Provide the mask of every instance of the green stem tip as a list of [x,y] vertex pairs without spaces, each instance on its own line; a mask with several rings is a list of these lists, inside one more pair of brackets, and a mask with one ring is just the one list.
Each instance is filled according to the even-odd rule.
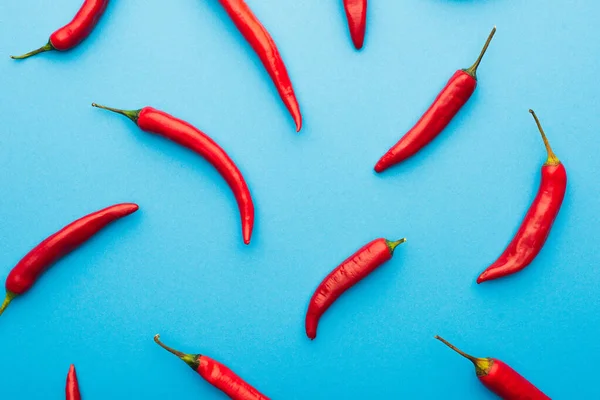
[[106,110],[123,115],[127,117],[137,124],[137,123],[141,110],[126,110],[118,109],[101,105],[100,105],[96,103],[92,103],[92,106],[98,108]]
[[435,339],[440,341],[453,350],[473,363],[476,369],[476,374],[479,376],[483,376],[488,374],[491,367],[493,363],[493,360],[486,358],[478,358],[470,355],[464,352],[452,344],[436,334]]
[[44,52],[55,50],[54,46],[49,42],[48,43],[40,48],[25,54],[18,56],[9,56],[13,59],[16,60],[20,60],[25,59]]
[[196,370],[199,365],[199,361],[200,355],[195,355],[187,354],[180,351],[174,349],[166,345],[160,341],[160,335],[156,334],[154,337],[154,341],[160,346],[164,349],[173,354],[188,364],[192,369]]
[[554,165],[559,165],[560,161],[553,151],[546,136],[544,131],[538,118],[535,112],[531,109],[528,110],[532,115],[537,125],[543,140],[544,144],[546,148],[548,157],[545,165],[551,166]]
[[496,27],[494,26],[487,39],[478,57],[472,66],[464,70],[464,71],[470,75],[475,79],[477,79],[476,73],[480,63],[481,63],[483,57],[487,50],[496,31]]
[[0,307],[0,315],[2,315],[2,314],[11,302],[17,295],[18,294],[8,291],[7,290],[6,296],[1,306]]
[[404,243],[408,240],[406,238],[402,238],[402,239],[396,241],[392,241],[386,240],[386,244],[391,254],[393,254],[396,247],[403,243]]

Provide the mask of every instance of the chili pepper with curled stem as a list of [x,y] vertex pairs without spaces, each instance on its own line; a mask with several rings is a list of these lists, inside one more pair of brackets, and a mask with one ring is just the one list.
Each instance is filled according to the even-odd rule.
[[297,132],[301,131],[302,125],[302,118],[299,106],[288,72],[277,47],[274,41],[269,33],[254,14],[244,0],[219,0],[219,1],[237,28],[259,57],[266,70],[272,79],[281,98],[294,120]]
[[353,43],[356,49],[360,49],[363,47],[366,27],[367,7],[367,0],[344,0],[343,2],[348,22],[349,30]]
[[11,58],[19,60],[28,58],[37,54],[49,51],[65,51],[73,48],[83,41],[91,32],[106,8],[109,0],[85,0],[83,4],[71,22],[51,34],[50,38],[47,44],[38,49],[20,56],[11,56]]
[[0,316],[14,298],[27,292],[50,266],[59,259],[77,248],[109,224],[117,220],[133,213],[139,209],[138,204],[124,203],[111,206],[83,217],[73,222],[43,241],[28,253],[11,271],[6,280],[6,297],[0,308]]
[[469,68],[456,71],[428,109],[414,126],[378,161],[374,168],[377,173],[382,172],[388,168],[405,160],[418,152],[440,134],[458,112],[466,103],[474,92],[477,84],[477,70],[484,55],[496,31],[496,27],[494,27],[488,37],[475,63]]
[[313,295],[309,303],[305,321],[305,327],[307,336],[312,340],[316,338],[318,324],[320,319],[327,309],[345,292],[367,276],[378,267],[392,258],[394,251],[398,245],[404,243],[407,239],[402,239],[395,241],[391,241],[381,238],[368,243],[334,269],[319,285]]
[[533,110],[529,110],[537,125],[547,151],[547,159],[541,169],[541,180],[538,192],[519,229],[512,240],[499,258],[478,277],[477,283],[497,279],[520,271],[530,264],[540,252],[546,241],[555,220],[559,212],[566,192],[567,176],[565,168],[553,151],[550,145],[539,120]]
[[203,132],[186,122],[151,107],[147,107],[137,110],[122,110],[104,106],[93,103],[92,106],[111,111],[126,116],[144,131],[157,134],[173,141],[199,154],[215,167],[230,187],[236,199],[241,217],[243,240],[245,244],[250,244],[254,221],[254,208],[251,195],[245,180],[238,168],[225,151],[212,139]]
[[439,336],[434,337],[439,340],[458,353],[472,362],[475,366],[477,377],[483,385],[491,391],[505,400],[549,400],[551,399],[530,382],[505,363],[495,358],[476,358],[462,351],[444,339]]
[[167,346],[160,341],[160,335],[154,335],[154,341],[163,348],[179,358],[187,364],[209,383],[223,392],[233,400],[268,400],[270,399],[261,393],[224,365],[206,356],[197,354],[186,354]]
[[81,400],[81,396],[79,388],[78,380],[74,364],[71,364],[67,377],[66,386],[66,400]]

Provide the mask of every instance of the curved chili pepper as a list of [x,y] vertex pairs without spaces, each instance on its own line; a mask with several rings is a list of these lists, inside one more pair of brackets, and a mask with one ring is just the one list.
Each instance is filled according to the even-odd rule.
[[438,136],[470,98],[476,88],[477,82],[476,71],[496,31],[495,26],[489,35],[485,44],[474,64],[469,68],[456,71],[444,88],[438,95],[431,106],[414,126],[378,161],[374,168],[377,173],[382,172],[388,168],[405,160],[415,154]]
[[51,34],[50,38],[47,44],[38,49],[20,56],[11,56],[12,59],[24,59],[35,55],[41,53],[54,50],[61,51],[65,51],[73,48],[83,41],[91,32],[106,8],[109,0],[85,0],[83,4],[71,22]]
[[75,366],[71,364],[68,374],[66,384],[66,400],[81,400],[81,398]]
[[552,150],[540,123],[534,111],[529,110],[533,116],[543,139],[547,152],[547,159],[541,169],[541,180],[538,192],[518,231],[510,243],[498,259],[483,272],[477,279],[478,283],[503,277],[518,272],[530,264],[540,252],[548,237],[553,224],[562,204],[566,192],[567,178],[566,171],[563,165]]
[[178,357],[187,364],[209,383],[223,392],[233,400],[269,400],[269,398],[262,394],[227,367],[224,365],[206,356],[197,354],[195,355],[183,353],[167,346],[160,341],[160,335],[154,335],[154,341],[163,348]]
[[71,252],[88,240],[94,235],[109,224],[138,210],[139,205],[131,203],[124,203],[111,206],[78,219],[44,240],[27,254],[11,271],[6,280],[6,297],[0,309],[0,316],[14,298],[27,292],[47,269],[60,258]]
[[268,32],[253,13],[244,0],[219,0],[221,4],[235,25],[257,54],[274,83],[277,90],[283,102],[292,116],[295,123],[297,132],[301,131],[302,123],[302,118],[299,106],[286,68],[274,41]]
[[439,336],[434,337],[439,340],[458,353],[472,362],[475,366],[477,377],[483,385],[491,391],[505,400],[549,400],[551,399],[526,379],[505,363],[495,358],[477,358],[465,353]]
[[305,327],[307,336],[313,341],[316,337],[317,329],[320,318],[331,305],[345,292],[372,272],[378,267],[392,258],[395,248],[406,241],[406,239],[401,239],[397,241],[391,241],[381,238],[368,243],[334,269],[319,285],[312,297],[309,304],[305,321]]
[[124,115],[130,119],[144,131],[160,135],[196,152],[212,164],[226,181],[233,192],[238,205],[241,217],[243,240],[245,244],[250,244],[254,221],[254,208],[251,195],[243,176],[236,165],[222,148],[203,132],[184,121],[148,106],[138,110],[122,110],[104,106],[93,103],[92,106]]
[[363,46],[366,27],[367,5],[367,0],[344,0],[344,6],[348,22],[350,34],[354,45],[356,49],[361,49]]

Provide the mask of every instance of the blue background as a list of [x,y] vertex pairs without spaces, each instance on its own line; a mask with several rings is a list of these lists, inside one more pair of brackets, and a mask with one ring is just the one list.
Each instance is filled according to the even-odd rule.
[[[28,294],[16,300],[0,319],[0,398],[62,399],[68,365],[75,362],[85,399],[223,398],[222,394],[152,342],[153,334],[185,352],[201,352],[223,362],[273,399],[493,399],[477,381],[471,365],[432,338],[438,333],[474,355],[500,357],[556,399],[600,397],[595,381],[600,307],[598,300],[598,184],[600,133],[597,21],[597,1],[420,0],[370,1],[365,49],[359,53],[351,45],[341,1],[247,0],[274,37],[289,69],[306,122],[298,135],[265,70],[215,0],[137,0],[112,2],[96,30],[81,46],[67,53],[48,53],[20,63],[8,58],[43,45],[52,31],[68,21],[78,8],[81,0],[25,0],[0,2],[0,107],[3,122],[0,137],[0,273],[3,277],[34,245],[72,220],[116,202],[139,202],[141,211],[113,225],[51,269]],[[564,204],[544,250],[530,267],[515,276],[477,287],[475,277],[502,252],[536,193],[545,152],[529,109],[537,110],[555,151],[566,166],[570,180]],[[217,140],[240,166],[253,192],[257,217],[252,245],[242,245],[237,207],[226,184],[210,165],[193,153],[163,139],[139,131],[129,120],[89,107],[92,101],[126,109],[151,105],[191,122]],[[499,29],[479,70],[479,89],[441,136],[417,156],[379,176],[371,169],[379,157],[415,122],[455,70],[472,64],[493,24]],[[393,259],[340,299],[322,319],[317,340],[311,343],[304,334],[304,313],[313,289],[332,268],[369,240],[379,237],[409,237]]]

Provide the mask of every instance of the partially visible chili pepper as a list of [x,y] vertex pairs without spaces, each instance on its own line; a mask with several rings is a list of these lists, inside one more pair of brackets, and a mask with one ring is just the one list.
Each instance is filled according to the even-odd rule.
[[233,400],[269,400],[269,398],[262,394],[256,389],[242,379],[226,366],[206,356],[197,354],[186,354],[167,346],[160,341],[160,337],[158,334],[154,336],[154,341],[159,345],[182,360],[187,364],[209,383],[223,392]]
[[334,269],[318,286],[309,303],[305,321],[305,327],[307,336],[312,340],[316,338],[318,324],[321,317],[330,306],[345,292],[372,272],[378,267],[392,258],[395,248],[406,241],[406,239],[401,239],[397,241],[391,241],[381,238],[368,243]]
[[538,192],[519,229],[512,240],[499,258],[478,277],[477,283],[497,279],[518,272],[530,264],[540,252],[548,237],[554,222],[559,212],[566,192],[567,176],[565,168],[552,150],[541,125],[534,111],[529,110],[533,116],[540,132],[547,151],[547,159],[541,169],[541,180]]
[[505,363],[495,358],[477,358],[465,353],[439,336],[434,337],[439,340],[458,353],[472,362],[475,366],[477,377],[483,385],[491,391],[505,400],[549,400],[551,399],[530,382]]
[[477,69],[496,31],[495,26],[489,35],[487,40],[477,59],[473,65],[466,69],[456,71],[444,88],[438,95],[433,103],[416,124],[378,161],[374,169],[379,173],[394,165],[403,161],[415,154],[438,136],[470,98],[477,86]]
[[48,268],[59,259],[77,248],[110,223],[131,214],[139,209],[138,204],[124,203],[111,206],[83,217],[73,222],[43,241],[28,253],[11,271],[6,280],[6,297],[0,309],[0,316],[14,298],[27,292]]
[[129,118],[144,131],[160,135],[177,143],[199,154],[215,167],[230,187],[236,199],[241,217],[243,240],[245,244],[250,244],[254,221],[254,208],[251,195],[243,176],[236,165],[222,148],[213,140],[203,132],[184,121],[151,107],[147,107],[137,110],[122,110],[104,106],[93,103],[92,106],[121,114]]
[[281,98],[294,120],[297,132],[301,131],[302,123],[302,118],[299,106],[286,68],[274,41],[268,32],[251,10],[244,0],[219,0],[219,1],[235,25],[257,54],[274,83],[277,90]]
[[356,49],[361,49],[363,46],[366,28],[367,6],[367,0],[344,0],[344,6],[348,22],[350,34],[354,45]]
[[14,59],[24,59],[40,53],[54,50],[61,51],[65,51],[73,48],[83,41],[91,32],[97,23],[99,19],[105,10],[109,0],[85,0],[83,4],[71,22],[51,34],[50,38],[47,44],[36,50],[20,56],[10,56]]
[[68,373],[66,384],[66,400],[81,400],[81,396],[76,372],[75,367],[72,363]]

